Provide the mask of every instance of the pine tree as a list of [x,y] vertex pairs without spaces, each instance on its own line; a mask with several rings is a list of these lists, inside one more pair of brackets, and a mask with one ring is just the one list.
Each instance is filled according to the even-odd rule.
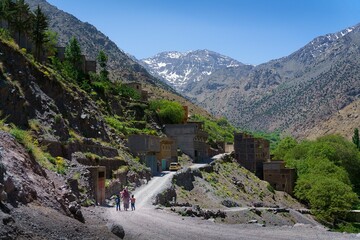
[[45,43],[48,41],[46,33],[46,31],[48,27],[48,22],[47,18],[43,12],[42,12],[40,7],[38,6],[34,13],[34,17],[32,23],[32,38],[35,46],[34,53],[35,59],[39,61],[41,60],[41,53]]
[[18,0],[15,2],[14,9],[14,14],[11,20],[10,21],[10,26],[14,32],[17,36],[17,40],[20,45],[21,42],[21,34],[23,34],[27,35],[29,30],[31,27],[32,13],[31,13],[29,5],[23,0]]
[[14,3],[10,0],[0,0],[0,27],[7,28],[9,27],[9,23],[13,21],[12,20],[14,16],[15,11],[14,10]]
[[80,46],[76,38],[72,37],[69,42],[65,49],[65,60],[63,64],[64,72],[66,76],[75,81],[80,82],[83,73],[82,70],[82,55]]
[[108,77],[109,73],[106,68],[107,68],[107,64],[108,58],[104,51],[101,50],[98,55],[97,58],[99,64],[101,68],[100,73],[100,78],[102,81],[106,81],[109,80]]
[[354,134],[352,138],[353,143],[354,143],[359,150],[360,150],[360,142],[359,133],[359,129],[357,128],[354,129]]

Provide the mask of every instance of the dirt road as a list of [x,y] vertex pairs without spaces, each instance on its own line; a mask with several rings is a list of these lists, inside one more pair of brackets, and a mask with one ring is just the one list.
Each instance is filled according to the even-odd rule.
[[294,227],[290,226],[276,227],[263,227],[255,225],[245,224],[227,225],[214,223],[208,220],[203,220],[199,218],[183,217],[172,213],[157,209],[152,204],[152,198],[159,192],[166,188],[171,182],[174,173],[167,173],[162,176],[154,177],[148,184],[141,187],[134,193],[137,200],[136,211],[122,211],[118,212],[113,208],[107,208],[106,214],[109,221],[115,222],[121,224],[125,230],[125,239],[136,239],[140,240],[151,239],[163,240],[173,239],[177,240],[204,239],[208,240],[231,239],[238,240],[245,239],[249,240],[272,239],[280,240],[285,239],[317,240],[340,239],[338,240],[356,239],[360,240],[355,234],[332,233],[319,228],[302,225]]

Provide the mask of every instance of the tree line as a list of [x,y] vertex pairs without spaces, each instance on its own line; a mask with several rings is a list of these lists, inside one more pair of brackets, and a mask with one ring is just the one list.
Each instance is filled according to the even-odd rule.
[[4,29],[8,29],[17,43],[25,42],[27,46],[29,41],[33,46],[33,53],[36,60],[40,61],[42,57],[42,53],[46,51],[46,47],[53,54],[55,45],[49,45],[54,42],[52,41],[54,38],[54,33],[48,30],[49,23],[47,18],[39,6],[37,8],[34,12],[31,11],[29,5],[23,0],[18,0],[14,1],[10,0],[0,0],[0,27]]
[[319,138],[314,141],[305,140],[298,142],[291,137],[287,137],[281,140],[276,148],[273,152],[275,159],[280,159],[285,160],[287,167],[295,168],[298,176],[293,194],[301,201],[309,206],[318,219],[335,227],[342,221],[348,211],[357,207],[359,203],[360,189],[360,180],[359,176],[360,170],[360,152],[354,144],[339,135],[330,135]]

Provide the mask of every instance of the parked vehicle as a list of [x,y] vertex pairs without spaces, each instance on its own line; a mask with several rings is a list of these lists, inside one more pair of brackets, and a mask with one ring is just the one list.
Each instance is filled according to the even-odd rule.
[[169,170],[172,171],[176,171],[181,169],[182,168],[180,164],[177,162],[174,162],[170,163],[170,165]]

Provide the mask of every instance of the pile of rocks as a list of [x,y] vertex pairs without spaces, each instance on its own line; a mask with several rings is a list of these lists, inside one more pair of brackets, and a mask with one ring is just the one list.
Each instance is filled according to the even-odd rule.
[[215,218],[213,219],[220,218],[224,218],[226,217],[226,213],[223,211],[217,210],[206,210],[202,209],[197,205],[195,205],[191,207],[172,207],[171,210],[172,211],[177,213],[183,216],[198,217],[203,217],[201,218],[206,219]]

